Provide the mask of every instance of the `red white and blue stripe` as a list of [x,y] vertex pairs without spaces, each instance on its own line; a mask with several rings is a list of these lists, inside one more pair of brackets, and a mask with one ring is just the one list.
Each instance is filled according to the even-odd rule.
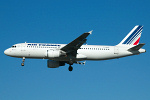
[[142,32],[143,28],[144,27],[140,25],[136,25],[128,34],[120,43],[121,44],[131,45],[135,45],[139,44],[139,42]]

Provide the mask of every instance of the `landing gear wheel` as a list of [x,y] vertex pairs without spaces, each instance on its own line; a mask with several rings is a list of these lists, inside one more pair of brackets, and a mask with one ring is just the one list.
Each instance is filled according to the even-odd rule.
[[68,70],[71,71],[73,70],[73,67],[71,66],[69,66]]
[[21,63],[21,66],[24,66],[24,63]]
[[21,64],[21,66],[24,66],[25,58],[24,56]]

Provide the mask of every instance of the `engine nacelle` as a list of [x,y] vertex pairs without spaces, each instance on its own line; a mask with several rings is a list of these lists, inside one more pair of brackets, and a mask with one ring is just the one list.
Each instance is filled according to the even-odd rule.
[[45,53],[45,57],[52,58],[56,58],[67,54],[63,51],[61,50],[47,50],[46,55]]
[[50,60],[47,60],[47,67],[50,68],[58,68],[60,66],[64,66],[66,64],[63,62]]

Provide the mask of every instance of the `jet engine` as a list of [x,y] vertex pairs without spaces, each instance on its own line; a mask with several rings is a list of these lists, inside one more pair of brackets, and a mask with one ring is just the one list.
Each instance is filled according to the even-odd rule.
[[50,60],[47,60],[47,67],[50,68],[58,68],[60,66],[65,66],[65,63],[63,62]]
[[51,58],[55,58],[66,55],[66,53],[64,51],[60,50],[47,50],[46,55],[45,53],[45,57]]

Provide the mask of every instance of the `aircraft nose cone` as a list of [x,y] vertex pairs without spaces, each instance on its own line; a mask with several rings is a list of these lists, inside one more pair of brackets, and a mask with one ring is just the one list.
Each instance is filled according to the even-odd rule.
[[7,50],[5,50],[4,52],[5,56],[7,54]]
[[8,55],[9,52],[7,48],[4,52],[5,55]]

